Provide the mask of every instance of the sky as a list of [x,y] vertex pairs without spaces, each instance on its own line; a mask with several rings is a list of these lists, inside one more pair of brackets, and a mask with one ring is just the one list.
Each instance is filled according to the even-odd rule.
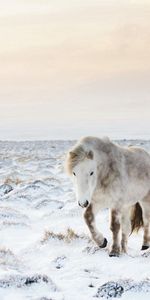
[[71,139],[77,139],[81,136],[88,135],[102,136],[106,135],[112,138],[150,138],[150,0],[144,0],[45,0],[0,0],[0,140]]

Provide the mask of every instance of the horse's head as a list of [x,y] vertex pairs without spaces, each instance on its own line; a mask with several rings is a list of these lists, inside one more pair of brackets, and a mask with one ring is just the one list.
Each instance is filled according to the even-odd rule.
[[94,155],[93,151],[87,151],[85,152],[80,146],[72,151],[69,152],[69,156],[68,161],[69,171],[72,176],[76,191],[76,195],[78,203],[81,207],[87,207],[90,203],[92,199],[92,196],[96,186],[97,182],[97,169],[96,162],[94,159]]

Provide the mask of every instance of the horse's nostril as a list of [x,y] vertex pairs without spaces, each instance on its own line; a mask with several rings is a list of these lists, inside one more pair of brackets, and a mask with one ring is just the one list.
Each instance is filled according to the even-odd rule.
[[82,207],[82,208],[85,207],[86,208],[89,204],[90,203],[86,200],[82,205],[79,201],[78,204],[78,205]]
[[84,207],[87,207],[89,203],[86,199],[86,203],[85,201]]

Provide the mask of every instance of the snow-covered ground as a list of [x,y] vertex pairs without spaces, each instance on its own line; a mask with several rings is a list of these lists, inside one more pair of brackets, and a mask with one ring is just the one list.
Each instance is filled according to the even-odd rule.
[[[121,297],[122,300],[137,299],[150,300],[150,251],[141,252],[142,236],[142,231],[137,235],[133,234],[129,239],[129,248],[128,255],[123,255],[118,258],[109,258],[107,249],[98,249],[94,243],[90,240],[88,231],[82,216],[83,210],[77,206],[71,181],[64,172],[63,167],[65,154],[73,142],[65,141],[47,141],[43,142],[0,142],[0,300],[22,300],[26,299],[37,300],[88,300],[106,298]],[[109,215],[107,209],[100,214],[97,220],[98,226],[111,243],[111,234],[109,228]],[[123,144],[138,144],[150,151],[150,141],[119,141]]]

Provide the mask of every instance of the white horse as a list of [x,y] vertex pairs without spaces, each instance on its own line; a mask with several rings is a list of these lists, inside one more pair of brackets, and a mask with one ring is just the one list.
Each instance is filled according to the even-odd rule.
[[[107,241],[100,232],[96,229],[95,218],[96,214],[103,208],[110,208],[111,214],[110,228],[112,232],[113,240],[109,255],[112,256],[119,256],[121,251],[126,252],[128,237],[133,230],[138,229],[143,225],[144,231],[142,250],[148,249],[150,246],[150,156],[144,149],[137,147],[123,147],[113,143],[107,138],[101,139],[94,137],[84,137],[69,151],[66,162],[66,166],[69,173],[72,177],[76,188],[76,194],[78,203],[81,207],[85,208],[84,217],[93,239],[100,248],[106,247]],[[120,229],[122,233],[122,237],[120,241]]]

